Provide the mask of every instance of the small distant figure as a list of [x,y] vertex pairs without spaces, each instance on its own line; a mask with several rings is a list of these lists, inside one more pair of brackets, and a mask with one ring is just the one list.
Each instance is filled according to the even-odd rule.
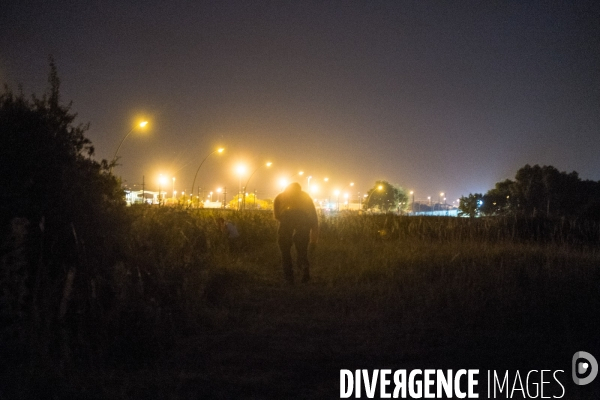
[[302,272],[302,282],[309,282],[310,276],[308,254],[309,248],[314,252],[318,239],[318,219],[313,200],[307,193],[301,190],[301,185],[295,182],[287,186],[283,192],[276,196],[274,203],[274,218],[279,221],[278,238],[278,243],[281,253],[283,270],[286,281],[290,284],[294,284],[293,263],[291,252],[292,245],[296,247],[297,257],[297,266]]
[[221,217],[220,216],[217,220],[220,229],[223,235],[227,238],[228,246],[230,251],[237,251],[239,247],[239,233],[236,225],[232,222]]

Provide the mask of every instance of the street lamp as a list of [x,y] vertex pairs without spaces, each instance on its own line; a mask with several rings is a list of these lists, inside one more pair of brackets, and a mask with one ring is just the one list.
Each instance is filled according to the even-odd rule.
[[[269,167],[272,165],[272,162],[268,162],[265,164],[261,165],[255,169],[249,177],[244,188],[244,192],[245,192],[248,186],[249,182],[252,177],[262,166]],[[245,208],[245,195],[244,197],[244,210]]]
[[130,131],[124,136],[116,150],[111,163],[111,167],[110,169],[112,172],[112,167],[117,160],[117,155],[120,148],[127,137],[137,128],[144,128],[148,123],[148,121],[143,121],[133,127],[132,127]]
[[304,171],[300,171],[296,173],[291,176],[290,177],[289,179],[291,180],[298,175],[302,176],[304,173]]
[[336,195],[337,199],[337,211],[339,211],[339,196],[340,192],[339,190],[335,190],[334,193]]
[[410,191],[410,194],[412,197],[411,212],[414,213],[414,191]]
[[176,194],[174,187],[175,182],[176,178],[174,176],[172,179],[173,183],[172,190],[173,194],[172,197],[175,198],[175,192]]
[[236,172],[238,173],[239,177],[238,197],[238,210],[242,209],[241,208],[241,199],[242,193],[241,195],[242,189],[241,182],[242,176],[245,172],[246,170],[246,166],[241,164],[236,167]]
[[284,191],[288,184],[288,180],[283,178],[279,180],[279,187],[280,187],[282,192]]
[[167,182],[167,178],[160,174],[159,177],[158,181],[159,185],[159,190],[158,197],[159,207],[161,204],[161,199],[162,185],[165,185]]
[[[370,198],[375,191],[375,189],[368,195],[366,202],[366,206],[368,210],[369,207],[369,204]],[[383,189],[383,186],[381,185],[379,185],[376,189],[377,190],[379,191]]]
[[193,197],[194,190],[194,186],[196,178],[201,167],[208,157],[216,152],[221,153],[224,151],[224,148],[219,148],[210,153],[203,159],[198,168],[195,174],[190,193]]

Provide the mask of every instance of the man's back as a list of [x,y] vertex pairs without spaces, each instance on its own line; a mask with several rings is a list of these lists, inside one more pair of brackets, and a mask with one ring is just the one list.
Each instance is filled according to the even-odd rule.
[[296,183],[290,185],[274,199],[274,217],[280,222],[284,213],[289,210],[297,210],[305,213],[309,223],[309,226],[314,227],[318,225],[318,219],[312,198],[305,192],[300,189],[300,185]]

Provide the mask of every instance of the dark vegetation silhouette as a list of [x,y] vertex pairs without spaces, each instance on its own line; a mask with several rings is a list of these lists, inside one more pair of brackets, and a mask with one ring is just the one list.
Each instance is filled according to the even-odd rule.
[[372,188],[367,191],[366,196],[367,196],[363,204],[363,209],[367,209],[376,208],[382,211],[387,212],[391,210],[395,210],[401,203],[407,204],[408,197],[406,192],[403,188],[395,186],[385,180],[377,180]]
[[115,299],[111,284],[110,268],[119,258],[125,223],[123,193],[115,177],[109,174],[107,161],[98,162],[93,159],[94,147],[84,135],[89,125],[75,125],[76,114],[71,112],[70,105],[61,105],[59,93],[60,83],[54,63],[50,60],[49,90],[41,97],[26,98],[22,92],[16,94],[6,87],[0,98],[0,173],[3,183],[0,200],[0,217],[2,233],[2,268],[0,275],[2,294],[0,305],[2,356],[4,366],[23,365],[24,369],[14,373],[40,374],[41,378],[55,374],[62,374],[74,357],[74,344],[94,347],[92,338],[104,329],[104,313]]
[[[282,286],[280,256],[276,241],[277,225],[270,211],[235,212],[140,205],[126,208],[118,180],[110,174],[108,162],[93,160],[93,146],[84,135],[88,125],[75,125],[76,114],[60,103],[57,70],[51,61],[48,92],[44,96],[27,98],[6,88],[0,98],[0,175],[4,181],[1,196],[0,323],[0,399],[295,398],[337,398],[341,368],[568,368],[573,351],[585,350],[598,355],[600,263],[600,226],[595,214],[597,184],[542,168],[529,167],[513,181],[499,184],[497,198],[509,193],[510,201],[492,211],[494,218],[413,217],[351,213],[320,217],[320,239],[311,264],[311,283],[293,290]],[[222,216],[238,226],[241,252],[232,257],[216,220]],[[385,208],[401,199],[395,192],[380,196],[374,191],[368,204]],[[572,185],[572,200],[555,188]],[[569,388],[569,399],[588,398]]]
[[600,182],[581,179],[575,171],[568,173],[559,171],[553,166],[526,165],[518,170],[514,180],[509,179],[496,183],[495,187],[484,194],[472,194],[461,198],[460,210],[466,215],[473,216],[480,214],[494,216],[508,216],[562,218],[573,218],[600,221]]

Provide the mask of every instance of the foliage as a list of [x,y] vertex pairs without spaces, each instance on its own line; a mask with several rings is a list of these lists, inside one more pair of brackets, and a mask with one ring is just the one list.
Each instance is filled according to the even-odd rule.
[[[512,211],[516,209],[516,196],[511,191],[511,187],[514,182],[508,179],[504,181],[496,183],[495,188],[490,190],[482,197],[483,203],[481,207],[482,212],[487,215],[509,215]],[[511,199],[511,194],[513,195]]]
[[460,199],[459,208],[458,206],[459,211],[458,212],[460,216],[467,216],[472,218],[480,215],[480,209],[484,203],[482,194],[470,194],[467,196],[462,196]]
[[[482,218],[411,217],[349,213],[320,217],[321,236],[313,261],[313,284],[297,288],[283,288],[276,239],[277,225],[270,212],[193,209],[140,205],[127,208],[127,232],[119,262],[109,269],[112,296],[103,296],[102,313],[91,314],[99,319],[95,335],[86,334],[86,346],[73,346],[79,361],[66,388],[100,398],[115,398],[115,393],[152,393],[184,395],[185,390],[198,390],[213,397],[235,397],[237,385],[255,385],[234,377],[229,386],[219,374],[229,376],[244,363],[253,362],[251,382],[262,382],[273,374],[272,365],[288,365],[275,378],[289,386],[290,392],[274,392],[272,397],[292,397],[295,381],[307,379],[303,371],[320,369],[312,365],[316,343],[328,349],[322,361],[329,364],[348,364],[338,347],[353,360],[383,360],[393,342],[417,356],[429,354],[423,349],[443,343],[486,341],[515,350],[514,335],[530,335],[543,342],[530,352],[540,355],[547,354],[539,349],[563,337],[566,331],[587,349],[589,333],[597,331],[591,322],[573,325],[573,321],[590,321],[583,314],[598,311],[595,249],[600,242],[600,226],[594,222],[512,217]],[[231,252],[217,225],[216,218],[223,217],[235,223],[240,233],[240,251]],[[174,362],[186,369],[186,374],[170,374]],[[205,376],[200,385],[192,385],[193,376]],[[305,339],[289,341],[300,331]],[[347,347],[358,339],[363,343],[360,347]]]
[[269,199],[260,199],[253,193],[249,193],[244,200],[244,209],[249,210],[273,210],[273,200]]
[[245,209],[246,210],[273,210],[273,201],[270,199],[260,199],[256,197],[254,193],[250,193],[243,197],[237,194],[227,203],[228,208],[231,210]]
[[532,216],[539,215],[569,217],[576,217],[600,220],[600,182],[581,180],[576,172],[560,172],[553,166],[526,165],[517,171],[514,181],[508,180],[497,183],[495,187],[486,193],[483,199],[482,211],[488,215],[519,215]]
[[403,188],[395,186],[384,180],[376,180],[374,187],[367,191],[367,198],[363,205],[364,209],[378,208],[378,209],[386,212],[398,208],[402,202],[403,209],[407,204],[408,196],[406,192]]
[[0,201],[0,220],[2,232],[2,272],[0,276],[0,313],[4,328],[0,333],[1,351],[8,351],[8,359],[21,351],[20,358],[25,365],[42,365],[44,369],[60,373],[72,356],[73,344],[98,328],[95,317],[109,296],[100,296],[110,291],[110,274],[108,268],[117,260],[126,222],[123,212],[125,205],[118,182],[109,172],[108,163],[93,161],[94,148],[84,134],[89,125],[73,125],[77,115],[70,111],[70,105],[61,105],[59,90],[60,83],[54,63],[50,60],[49,90],[40,98],[33,96],[28,100],[22,93],[14,94],[7,86],[0,96],[0,173],[4,184]]

